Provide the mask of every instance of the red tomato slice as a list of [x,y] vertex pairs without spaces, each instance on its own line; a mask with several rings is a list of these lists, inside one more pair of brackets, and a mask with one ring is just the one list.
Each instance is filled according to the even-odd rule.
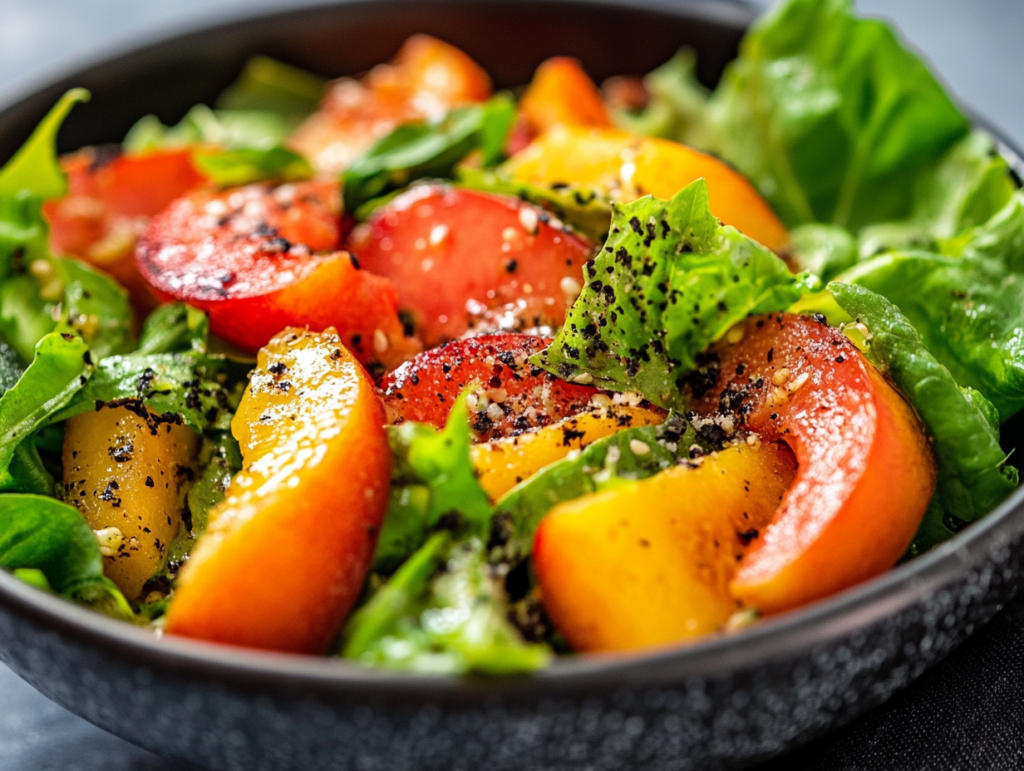
[[470,327],[472,314],[512,304],[521,329],[563,324],[568,305],[575,299],[583,279],[582,268],[594,249],[590,241],[551,225],[548,214],[515,198],[437,185],[426,185],[412,188],[375,212],[368,222],[351,234],[348,246],[370,272],[392,279],[398,287],[400,305],[414,314],[417,332],[427,347],[460,336]]
[[135,303],[144,307],[152,306],[153,300],[138,274],[133,257],[136,241],[150,218],[161,211],[177,198],[204,182],[204,177],[192,166],[190,150],[169,150],[137,155],[123,155],[107,152],[105,148],[88,148],[62,159],[61,165],[68,178],[68,196],[45,203],[43,211],[50,224],[50,245],[56,253],[76,256],[109,273],[130,289]]
[[926,436],[912,408],[839,331],[812,318],[782,314],[750,319],[712,349],[708,379],[698,378],[694,382],[718,382],[696,405],[699,412],[748,427],[768,441],[783,440],[794,451],[799,467],[794,481],[769,525],[761,531],[740,564],[730,590],[748,606],[770,613],[786,610],[840,591],[889,570],[907,549],[928,505],[935,483],[935,465]]
[[308,327],[316,332],[334,326],[362,363],[394,366],[418,349],[418,344],[406,338],[397,314],[397,294],[391,282],[362,270],[349,254],[338,251],[340,198],[337,185],[325,181],[280,185],[256,184],[219,192],[202,190],[180,199],[152,220],[137,248],[136,259],[141,274],[162,299],[182,300],[209,313],[212,332],[245,350],[256,351],[286,326]]
[[570,417],[586,409],[599,390],[565,382],[529,363],[528,357],[546,347],[551,340],[535,336],[512,334],[483,336],[455,341],[420,354],[386,376],[381,383],[385,405],[392,423],[412,420],[443,428],[454,402],[466,387],[474,383],[478,386],[470,397],[474,420],[473,425],[478,441],[486,441],[511,436]]

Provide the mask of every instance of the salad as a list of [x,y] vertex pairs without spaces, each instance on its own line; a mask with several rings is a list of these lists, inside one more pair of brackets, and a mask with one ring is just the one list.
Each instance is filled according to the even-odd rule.
[[496,93],[486,72],[460,49],[422,34],[409,39],[390,63],[334,81],[258,56],[213,106],[197,105],[175,126],[143,116],[119,146],[89,147],[59,159],[55,136],[85,90],[68,91],[0,174],[0,565],[22,581],[154,632],[267,650],[337,656],[369,666],[434,673],[524,673],[544,667],[557,655],[677,645],[739,630],[868,580],[952,537],[1008,497],[1019,481],[1000,444],[1000,427],[1024,407],[1024,192],[990,135],[975,129],[922,61],[884,23],[854,16],[849,0],[785,0],[752,28],[715,91],[700,84],[688,49],[645,77],[621,76],[596,86],[578,61],[560,56],[541,63],[529,85]]

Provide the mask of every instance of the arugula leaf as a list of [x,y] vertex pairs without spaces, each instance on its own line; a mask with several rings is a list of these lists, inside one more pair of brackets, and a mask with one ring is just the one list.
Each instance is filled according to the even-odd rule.
[[268,149],[258,149],[246,148],[218,152],[197,151],[194,156],[195,162],[201,172],[216,184],[222,187],[237,186],[268,179],[291,181],[307,179],[313,176],[313,168],[304,157],[293,151],[281,146],[276,146]]
[[494,674],[526,673],[546,666],[552,654],[547,646],[525,643],[508,619],[508,599],[499,577],[487,562],[482,542],[475,538],[453,543],[448,533],[435,533],[350,620],[344,632],[343,656],[370,666],[429,673],[461,674],[471,672]]
[[698,143],[710,93],[696,78],[696,52],[691,48],[683,48],[665,64],[648,74],[644,79],[644,85],[650,98],[646,107],[638,112],[618,111],[613,114],[613,121],[631,133],[647,136],[661,137],[688,144]]
[[162,420],[177,423],[182,422],[200,433],[208,429],[227,431],[240,399],[247,366],[237,364],[225,358],[192,352],[162,354],[113,356],[100,361],[88,383],[76,393],[67,406],[48,419],[52,423],[60,422],[83,412],[94,410],[97,404],[117,403],[137,407],[144,406]]
[[209,324],[207,316],[203,312],[183,303],[167,303],[158,307],[145,319],[135,354],[143,355],[192,351],[199,353],[206,353],[209,334]]
[[389,441],[394,459],[391,494],[372,569],[378,572],[390,572],[425,542],[430,530],[438,526],[445,517],[458,519],[448,523],[449,528],[463,529],[485,538],[489,526],[490,502],[477,480],[470,456],[472,439],[465,394],[457,400],[450,413],[445,428],[440,432],[429,426],[411,422],[388,428]]
[[365,203],[407,185],[414,180],[431,177],[452,178],[455,165],[471,152],[480,149],[484,165],[494,165],[502,155],[505,141],[515,117],[515,103],[508,94],[498,94],[486,103],[453,109],[437,122],[411,123],[400,125],[352,162],[343,174],[343,195],[346,212],[355,212]]
[[[36,346],[34,359],[16,384],[0,397],[0,490],[19,489],[19,481],[10,470],[19,445],[63,407],[82,389],[93,369],[87,347],[81,338],[68,334],[49,333]],[[34,466],[34,458],[22,454],[19,460],[21,480]],[[24,452],[32,452],[31,448],[26,448]],[[38,480],[31,486],[38,487]]]
[[54,330],[58,332],[70,332],[81,335],[87,343],[94,358],[99,359],[110,355],[126,353],[135,346],[132,330],[134,323],[134,314],[127,291],[113,278],[77,259],[54,257],[49,260],[53,266],[55,276],[64,286],[60,318]]
[[531,358],[532,362],[567,380],[618,391],[637,391],[657,405],[684,410],[683,378],[696,367],[696,356],[745,316],[787,309],[814,283],[807,275],[793,275],[776,255],[730,226],[722,226],[708,208],[708,184],[701,178],[682,190],[669,202],[646,196],[631,203],[614,205],[610,236],[596,258],[586,264],[584,289],[569,311],[565,325],[549,348]]
[[995,405],[1004,421],[1024,406],[1024,275],[1009,274],[995,261],[969,257],[955,258],[924,252],[886,254],[862,263],[837,277],[842,282],[857,284],[884,296],[897,306],[918,331],[929,351],[950,371],[958,383],[976,389]]
[[248,111],[261,111],[282,114],[304,115],[316,111],[328,81],[324,78],[294,66],[261,55],[250,58],[236,81],[223,92],[217,100],[216,107],[221,110]]
[[[564,458],[544,468],[506,493],[493,506],[490,545],[497,548],[501,560],[513,565],[530,556],[536,529],[543,517],[556,505],[614,485],[620,481],[645,479],[673,466],[690,457],[690,450],[695,444],[703,451],[712,449],[698,436],[693,427],[681,415],[671,414],[663,424],[625,429],[591,443],[575,456]],[[634,452],[635,442],[641,442],[649,450],[641,455]]]
[[579,188],[561,184],[545,188],[516,180],[499,170],[488,170],[467,166],[461,166],[455,171],[459,186],[481,191],[517,197],[541,207],[578,232],[595,241],[603,241],[609,232],[612,211],[610,202],[605,194],[596,190]]
[[954,524],[974,521],[987,514],[1018,486],[1017,470],[1005,464],[1007,457],[1000,448],[998,427],[993,424],[993,410],[976,391],[961,389],[950,372],[932,355],[911,323],[892,302],[866,288],[850,284],[832,283],[827,286],[841,307],[866,326],[871,334],[868,344],[874,357],[911,402],[928,428],[938,466],[936,492],[910,552],[919,553],[954,534]]
[[739,58],[729,66],[708,107],[707,148],[731,162],[752,179],[788,226],[819,221],[856,230],[871,223],[901,220],[909,215],[913,189],[944,153],[969,130],[969,123],[919,57],[902,46],[893,30],[884,22],[854,17],[850,0],[786,0],[760,19],[743,40]]

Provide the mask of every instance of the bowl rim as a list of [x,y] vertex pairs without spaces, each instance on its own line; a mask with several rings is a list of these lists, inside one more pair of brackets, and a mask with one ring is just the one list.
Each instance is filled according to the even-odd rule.
[[[760,623],[740,634],[709,636],[692,643],[617,654],[589,654],[558,658],[547,668],[526,676],[443,676],[372,669],[339,658],[267,652],[171,636],[115,620],[28,585],[0,569],[0,609],[40,626],[135,663],[193,678],[211,678],[247,691],[281,690],[366,701],[477,703],[484,697],[497,697],[510,702],[611,691],[622,687],[664,686],[691,678],[708,679],[740,670],[749,670],[853,634],[909,608],[988,559],[993,551],[1024,532],[1024,490],[1022,486],[988,515],[938,547],[860,585]],[[0,119],[17,112],[42,94],[93,70],[124,66],[135,54],[181,43],[196,36],[224,34],[255,22],[262,23],[339,7],[418,5],[417,0],[303,0],[285,7],[261,3],[256,8],[213,16],[196,24],[178,26],[102,56],[73,61],[39,77],[17,80],[12,88],[0,89]],[[552,4],[577,7],[632,8],[670,15],[698,14],[709,22],[745,26],[757,16],[750,4],[741,0],[553,0]],[[1024,178],[1024,155],[1003,133],[965,107],[975,126],[990,133],[1018,179]],[[529,6],[534,0],[448,0],[449,5]]]

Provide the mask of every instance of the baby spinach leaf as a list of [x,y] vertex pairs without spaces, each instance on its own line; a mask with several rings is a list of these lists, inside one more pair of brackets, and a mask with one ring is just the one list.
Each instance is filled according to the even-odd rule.
[[471,434],[465,395],[456,400],[443,431],[419,423],[409,422],[387,429],[393,456],[392,488],[387,512],[375,555],[373,569],[379,572],[390,572],[426,541],[429,532],[448,518],[448,529],[465,530],[480,537],[486,537],[490,512],[490,502],[477,480],[470,457]]
[[[79,337],[68,334],[49,333],[38,343],[32,362],[15,385],[0,396],[0,490],[18,489],[20,485],[11,471],[11,464],[19,446],[34,432],[70,401],[84,386],[93,369],[86,344]],[[29,469],[24,465],[34,463],[31,455],[23,455],[19,460],[22,480]]]
[[854,17],[851,0],[786,0],[763,17],[744,38],[738,59],[730,65],[708,106],[707,146],[750,177],[788,226],[812,222],[833,223],[855,231],[868,224],[906,219],[918,183],[954,143],[966,134],[970,125],[922,60],[902,46],[891,27],[880,21]]
[[[645,479],[688,459],[692,447],[710,449],[683,417],[673,414],[662,425],[628,428],[593,442],[576,455],[564,458],[544,468],[506,493],[493,506],[490,544],[502,561],[514,565],[531,555],[534,534],[541,520],[556,504],[578,498],[621,481]],[[635,451],[637,443],[643,445],[641,454]]]
[[440,121],[402,124],[381,139],[363,154],[355,158],[343,174],[343,194],[346,212],[355,212],[365,203],[422,178],[452,178],[456,164],[474,150],[481,150],[484,165],[494,165],[502,155],[505,141],[515,117],[515,103],[508,94],[498,94],[485,104],[451,109]]
[[197,151],[194,156],[195,164],[211,181],[222,187],[229,187],[243,185],[263,180],[297,181],[310,178],[313,174],[313,168],[304,157],[280,145],[267,149],[242,148],[220,152]]
[[167,303],[158,307],[145,319],[135,353],[141,355],[169,353],[192,351],[199,353],[206,353],[209,333],[209,323],[206,314],[184,303]]
[[147,409],[151,419],[162,422],[183,423],[200,433],[208,429],[230,430],[230,422],[239,401],[247,367],[221,357],[190,352],[182,353],[113,356],[101,361],[89,381],[64,408],[49,418],[50,422],[59,422],[102,405],[121,405],[137,410]]
[[552,653],[546,646],[525,643],[508,619],[508,599],[499,576],[488,563],[482,542],[473,538],[454,543],[447,532],[434,534],[352,618],[346,628],[342,655],[369,666],[437,674],[461,674],[472,672],[491,674],[526,673],[546,666]]
[[938,466],[937,485],[934,497],[912,547],[912,553],[919,553],[954,534],[952,524],[975,521],[987,514],[1017,487],[1017,470],[1005,464],[1007,458],[1000,447],[998,430],[992,423],[992,409],[976,391],[961,389],[950,372],[929,351],[912,323],[892,302],[866,288],[852,284],[832,283],[828,287],[841,307],[866,326],[871,334],[868,344],[874,357],[913,405],[927,427]]
[[116,618],[132,621],[136,618],[128,602],[114,584],[104,576],[102,558],[94,533],[76,509],[53,498],[27,494],[8,494],[0,496],[0,567],[10,570],[39,588],[50,589]]
[[781,258],[733,228],[721,225],[708,208],[708,184],[700,178],[667,202],[648,196],[631,203],[614,205],[610,234],[604,248],[585,266],[584,289],[569,311],[565,325],[550,347],[530,360],[566,380],[618,391],[637,391],[656,404],[670,408],[685,409],[682,387],[686,374],[695,369],[697,355],[746,315],[787,309],[814,282],[806,275],[792,275]]
[[1008,273],[995,261],[971,257],[952,258],[925,252],[887,254],[862,263],[836,278],[844,282],[857,284],[884,296],[897,306],[918,331],[928,349],[951,373],[960,384],[976,389],[995,405],[1004,421],[1024,406],[1024,276]]

